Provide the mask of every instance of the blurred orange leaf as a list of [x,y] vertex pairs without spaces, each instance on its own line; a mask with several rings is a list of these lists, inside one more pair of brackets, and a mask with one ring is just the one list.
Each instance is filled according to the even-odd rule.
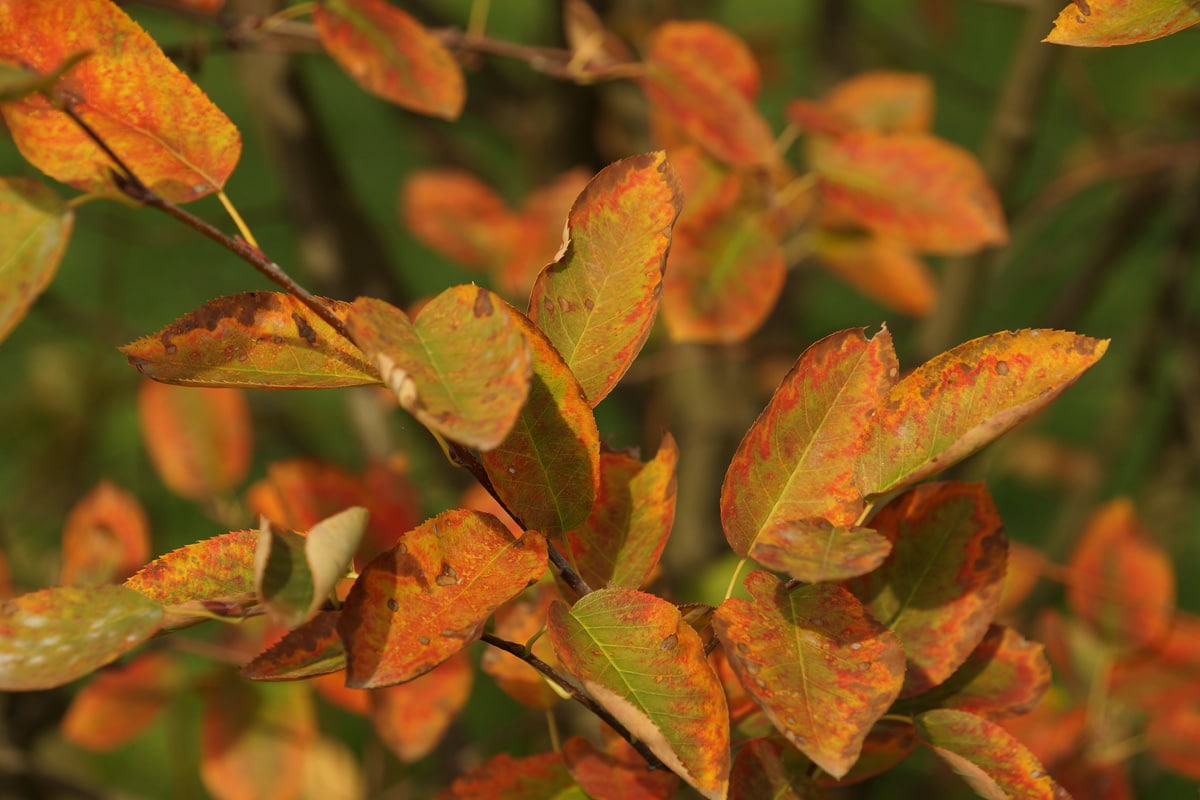
[[137,571],[150,557],[150,538],[147,518],[137,498],[108,481],[102,481],[72,508],[65,523],[62,543],[63,563],[59,582],[64,585],[117,582],[122,581]]
[[[491,676],[502,690],[519,703],[533,708],[548,709],[558,701],[559,697],[537,670],[514,655],[495,647],[488,647],[483,653],[480,664],[482,670]],[[554,582],[543,582],[497,608],[494,617],[494,635],[510,642],[524,643],[533,639],[544,627],[548,608],[553,601],[562,599]],[[533,642],[532,653],[551,665],[557,666],[558,662],[548,638],[540,637]]]
[[887,132],[927,132],[931,126],[934,108],[934,93],[932,81],[927,75],[888,71],[871,71],[856,75],[837,84],[822,98],[825,107],[856,128],[867,128]]
[[1200,741],[1200,707],[1193,705],[1168,709],[1152,718],[1145,732],[1150,751],[1154,758],[1167,769],[1193,780],[1200,780],[1200,755],[1195,744]]
[[786,741],[772,737],[759,737],[745,742],[738,752],[732,768],[729,800],[759,800],[764,797],[773,800],[818,800],[826,796],[809,775],[813,764]]
[[460,651],[435,668],[410,682],[371,690],[370,717],[383,743],[404,763],[412,763],[424,757],[437,745],[453,720],[465,705],[471,690],[474,674],[473,667],[465,651]]
[[53,189],[37,180],[26,178],[0,178],[0,341],[4,340],[25,315],[34,301],[50,283],[56,271],[73,229],[74,212]]
[[906,759],[919,745],[915,730],[911,723],[901,719],[887,718],[878,721],[867,735],[858,759],[848,773],[838,780],[823,773],[816,778],[819,784],[826,787],[845,786],[864,781],[891,769]]
[[1181,31],[1200,22],[1200,11],[1193,2],[1186,0],[1090,0],[1082,1],[1067,4],[1055,20],[1053,29],[1043,41],[1059,44],[1086,47],[1104,47],[1145,42]]
[[502,753],[457,778],[451,785],[436,795],[436,800],[532,800],[537,797],[553,800],[588,800],[587,795],[575,784],[559,753],[547,753],[519,758]]
[[562,244],[564,226],[575,201],[585,189],[592,176],[592,172],[576,167],[561,174],[548,183],[537,188],[524,199],[519,209],[518,230],[508,257],[493,274],[493,279],[500,292],[517,300],[527,300],[539,275],[548,264],[556,260]]
[[819,263],[829,271],[866,296],[890,308],[911,316],[924,317],[933,312],[938,294],[936,280],[926,263],[902,245],[872,233],[822,229],[816,232],[813,252]]
[[124,664],[100,671],[74,696],[61,724],[61,733],[66,740],[87,750],[102,752],[117,748],[142,733],[179,690],[183,687],[182,674],[171,656],[162,652],[148,652]]
[[600,725],[603,747],[599,748],[583,737],[575,736],[567,740],[562,747],[563,758],[571,775],[592,800],[665,800],[676,796],[679,780],[673,773],[663,770],[651,770],[644,759],[627,741],[616,734],[607,725]]
[[481,269],[491,269],[506,262],[512,251],[519,233],[519,220],[495,191],[470,173],[446,169],[430,169],[416,171],[405,180],[400,199],[400,211],[403,222],[418,240],[464,266]]

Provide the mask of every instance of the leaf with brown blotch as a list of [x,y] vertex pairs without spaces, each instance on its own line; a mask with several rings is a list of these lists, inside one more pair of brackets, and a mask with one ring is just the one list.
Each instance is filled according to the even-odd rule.
[[252,455],[252,428],[248,403],[244,394],[237,389],[169,385],[145,379],[138,390],[137,405],[142,438],[157,473],[167,488],[180,497],[199,502],[225,496],[244,480],[248,472]]
[[668,770],[650,770],[645,760],[627,741],[602,724],[600,728],[602,747],[597,747],[581,736],[574,736],[563,743],[562,754],[568,770],[581,788],[594,800],[666,800],[677,796],[679,778]]
[[148,520],[137,498],[105,479],[73,506],[65,522],[62,540],[62,564],[59,583],[65,585],[115,582],[124,580],[137,571],[150,557],[150,537]]
[[1008,543],[999,514],[983,483],[925,483],[894,499],[872,519],[872,527],[891,541],[893,548],[883,566],[871,573],[848,581],[845,586],[861,600],[871,615],[894,631],[903,643],[908,666],[901,697],[917,695],[944,681],[959,667],[982,640],[996,612],[1003,588]]
[[0,601],[0,691],[24,691],[52,688],[70,682],[113,661],[160,630],[164,612],[159,603],[125,587],[112,584],[45,589]]
[[[532,653],[557,668],[558,662],[548,638],[543,636],[536,637],[544,626],[550,603],[563,598],[554,582],[543,582],[495,609],[493,633],[498,637],[511,642],[524,643],[533,640]],[[540,672],[514,655],[496,647],[487,647],[480,660],[480,668],[493,678],[501,689],[520,704],[536,709],[550,709],[560,698]]]
[[924,317],[932,313],[937,303],[938,289],[934,275],[924,261],[901,244],[870,232],[821,229],[814,233],[813,253],[820,265],[867,297],[909,316]]
[[838,581],[872,572],[882,564],[892,549],[891,541],[873,530],[855,526],[834,526],[822,518],[792,522],[782,521],[762,530],[749,550],[749,556],[768,569],[785,572],[793,578],[808,583]]
[[616,161],[595,176],[577,199],[568,217],[566,240],[555,262],[545,268],[534,283],[527,314],[546,334],[578,379],[592,407],[600,402],[624,374],[644,344],[656,316],[671,233],[683,201],[678,182],[662,150]]
[[836,780],[823,772],[816,781],[823,787],[839,787],[861,782],[890,770],[906,759],[919,745],[914,727],[910,722],[900,719],[885,718],[880,720],[873,726],[864,743],[859,758],[847,774]]
[[474,669],[465,651],[460,651],[429,672],[410,682],[371,690],[370,718],[383,744],[403,763],[414,763],[430,753],[444,735],[454,719],[466,704],[473,683]]
[[[156,333],[119,348],[133,366],[149,378],[166,383],[203,386],[286,389],[334,388],[381,383],[379,375],[360,351],[293,296],[273,292],[247,292],[213,299]],[[320,298],[324,305],[339,314],[344,314],[350,304]]]
[[[241,150],[240,134],[229,120],[130,17],[109,0],[80,0],[68,3],[4,3],[0,8],[0,58],[45,74],[53,71],[74,54],[90,51],[57,85],[56,95],[72,105],[79,115],[149,188],[171,202],[188,202],[221,189],[236,164]],[[0,112],[23,156],[48,175],[81,190],[119,193],[111,179],[114,163],[77,124],[40,93],[0,106]]]
[[509,313],[529,345],[532,367],[528,396],[507,436],[497,447],[481,454],[480,459],[500,500],[526,526],[537,530],[547,537],[558,537],[584,523],[592,508],[600,478],[600,439],[594,416],[578,381],[549,340],[527,317],[505,304],[502,311]]
[[882,494],[907,486],[944,469],[970,455],[1050,403],[1105,353],[1109,342],[1067,332],[1035,329],[992,334],[967,342],[929,360],[893,386],[884,401],[867,423],[855,469],[855,482],[866,497]]
[[465,99],[465,83],[461,68],[454,57],[438,39],[406,12],[381,0],[327,0],[313,8],[313,20],[322,45],[347,74],[369,92],[409,110],[446,119],[456,119],[461,112]]
[[930,130],[934,109],[934,92],[932,80],[924,74],[880,70],[861,73],[839,83],[827,92],[822,100],[825,107],[856,128],[866,128],[887,132],[922,132]]
[[597,499],[584,525],[567,532],[566,538],[578,570],[590,586],[620,586],[633,589],[642,587],[653,573],[664,549],[674,521],[676,502],[676,468],[679,458],[678,448],[673,437],[666,433],[653,459],[647,462],[622,452],[601,452],[601,479]]
[[1033,800],[1065,800],[1069,796],[1049,775],[1039,761],[1021,744],[997,724],[964,711],[949,709],[938,709],[919,715],[915,721],[919,737],[981,796],[990,800],[1006,800],[1017,797]]
[[162,652],[148,652],[124,664],[99,671],[89,683],[76,693],[62,721],[60,730],[64,739],[79,747],[95,752],[105,752],[119,747],[142,733],[185,685],[183,673],[170,654]]
[[289,631],[280,639],[242,667],[239,672],[242,676],[252,680],[271,681],[295,680],[334,673],[344,669],[346,662],[345,650],[336,629],[340,611],[320,611],[313,618]]
[[505,263],[509,257],[519,234],[520,221],[496,192],[473,175],[460,170],[426,169],[411,173],[405,181],[400,196],[400,216],[407,229],[425,245],[464,266],[479,269],[491,269]]
[[743,439],[726,472],[720,502],[722,526],[730,546],[739,556],[747,556],[763,532],[821,517],[835,526],[853,525],[863,508],[863,498],[853,486],[852,476],[857,452],[856,444],[868,415],[877,407],[894,382],[898,368],[890,334],[885,328],[868,340],[864,329],[851,329],[828,336],[806,349],[783,379],[768,404]]
[[1066,5],[1055,20],[1053,29],[1043,41],[1058,44],[1082,47],[1103,47],[1141,43],[1173,34],[1200,23],[1200,8],[1188,0],[1082,0]]
[[772,737],[758,737],[745,742],[737,753],[731,773],[729,800],[760,800],[767,797],[773,800],[819,800],[826,796],[810,775],[812,763],[783,739]]
[[903,680],[904,656],[899,638],[869,616],[857,599],[839,585],[815,584],[790,589],[769,573],[754,570],[744,580],[751,599],[729,598],[722,603],[714,617],[714,626],[731,666],[748,693],[758,702],[777,729],[816,764],[836,778],[845,775],[857,759],[870,730],[897,697]]
[[123,585],[160,604],[167,610],[161,625],[166,630],[188,626],[219,615],[222,609],[251,605],[256,602],[254,556],[259,534],[258,530],[244,530],[225,534],[185,546],[155,559],[126,581]]
[[1098,508],[1086,523],[1068,563],[1072,576],[1067,587],[1067,600],[1070,607],[1108,641],[1122,648],[1136,649],[1152,645],[1166,636],[1175,608],[1175,571],[1170,555],[1152,539],[1129,498],[1117,498]]
[[834,138],[821,138],[810,142],[810,162],[820,178],[821,197],[828,206],[865,227],[919,251],[942,254],[963,254],[1007,242],[1009,236],[1000,203],[975,157],[967,151],[932,135],[921,133],[882,133],[871,130],[856,130]]
[[483,513],[459,509],[446,511],[403,535],[397,546],[375,558],[363,569],[345,601],[338,629],[348,653],[347,685],[356,688],[374,688],[403,682],[424,674],[479,637],[485,621],[498,606],[541,577],[546,568],[547,550],[544,538],[532,530],[516,541],[498,519]]
[[682,620],[678,608],[659,597],[628,589],[607,587],[584,596],[571,609],[561,602],[551,605],[546,630],[565,672],[580,681],[587,692],[671,769],[706,798],[723,798],[727,792],[730,763],[728,710],[722,685],[706,661],[702,642],[695,630]]
[[73,229],[74,212],[52,188],[31,178],[9,177],[0,179],[0,341],[4,340],[25,315],[34,301],[47,287],[55,274]]
[[564,763],[561,753],[545,753],[516,759],[507,753],[502,753],[455,779],[451,785],[436,795],[435,800],[530,800],[535,797],[550,800],[588,800],[586,794],[575,783]]
[[403,312],[381,300],[359,297],[347,313],[346,323],[357,344],[377,364],[386,384],[395,392],[402,407],[431,430],[451,440],[485,452],[499,446],[511,430],[528,396],[532,372],[530,346],[514,316],[501,306],[505,302],[491,291],[472,285],[452,286],[425,305],[412,322]]

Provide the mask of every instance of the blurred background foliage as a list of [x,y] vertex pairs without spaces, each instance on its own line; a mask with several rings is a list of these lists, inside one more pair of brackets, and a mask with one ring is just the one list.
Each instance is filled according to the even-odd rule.
[[[763,330],[747,344],[725,347],[671,344],[659,329],[621,387],[597,411],[608,443],[653,452],[666,429],[681,442],[680,507],[665,566],[671,596],[692,601],[719,601],[732,566],[717,518],[718,491],[728,457],[784,372],[806,345],[840,328],[889,324],[904,368],[967,339],[997,330],[1050,326],[1113,339],[1107,356],[1046,412],[960,467],[953,477],[988,481],[1010,534],[1063,561],[1088,510],[1111,496],[1131,495],[1151,531],[1170,550],[1183,577],[1200,567],[1200,258],[1200,68],[1195,31],[1136,46],[1092,51],[1038,44],[1064,0],[815,0],[603,0],[594,3],[615,30],[636,46],[662,19],[706,18],[725,25],[750,43],[764,73],[761,109],[780,132],[788,99],[817,96],[839,80],[869,68],[923,72],[936,83],[936,134],[980,154],[998,182],[1012,228],[1012,244],[999,251],[937,263],[942,305],[930,320],[904,319],[879,307],[805,261],[794,265],[780,305]],[[472,171],[516,206],[528,192],[574,165],[595,171],[616,158],[650,148],[640,90],[628,83],[578,87],[539,74],[520,62],[491,57],[469,58],[467,107],[461,120],[449,123],[405,113],[361,92],[329,59],[299,44],[295,53],[262,53],[228,47],[217,27],[145,1],[124,4],[242,130],[245,151],[227,189],[267,253],[315,291],[346,299],[368,293],[405,306],[453,284],[480,278],[419,245],[398,220],[397,192],[413,169],[444,165]],[[56,581],[61,525],[70,506],[104,477],[135,493],[147,508],[158,554],[228,529],[164,489],[147,459],[133,399],[140,378],[115,349],[219,295],[270,287],[244,263],[166,217],[110,202],[86,204],[55,282],[0,350],[0,540],[18,588],[36,588]],[[395,448],[406,454],[427,515],[455,504],[467,477],[451,470],[423,429],[396,411],[382,431],[363,424],[352,391],[252,393],[256,454],[251,481],[277,459],[318,456],[357,472],[368,456]],[[527,715],[480,675],[470,706],[438,753],[415,766],[403,767],[374,742],[365,720],[322,706],[322,724],[364,755],[369,783],[392,797],[421,797],[493,751],[535,752],[548,746],[544,721]],[[51,763],[113,788],[113,797],[203,797],[196,775],[198,699],[184,695],[146,736],[106,757],[83,756],[48,737]],[[550,0],[496,0],[487,23],[489,36],[526,44],[562,47],[561,10]],[[923,758],[845,796],[874,798],[966,793]],[[7,699],[8,727],[32,735],[59,714],[70,690]],[[466,25],[470,0],[408,0],[401,5],[431,27]],[[1137,775],[1147,797],[1193,796],[1180,780],[1142,769]],[[8,141],[0,146],[3,175],[34,174]],[[997,115],[1008,90],[1032,93],[1025,116]],[[271,1],[228,0],[228,13],[272,12]],[[1180,581],[1180,607],[1200,611],[1200,585]],[[217,200],[208,197],[193,209],[228,229]],[[1015,137],[1010,161],[988,161],[998,138]],[[1056,603],[1060,588],[1046,585],[1036,600]]]

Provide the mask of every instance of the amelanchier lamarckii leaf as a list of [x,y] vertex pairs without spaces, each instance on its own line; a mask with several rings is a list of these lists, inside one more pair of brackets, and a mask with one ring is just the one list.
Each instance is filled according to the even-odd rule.
[[581,736],[572,737],[563,743],[562,754],[569,771],[579,785],[590,797],[617,800],[669,800],[678,796],[679,778],[668,770],[648,770],[646,760],[628,742],[603,724],[600,730],[603,747],[597,747]]
[[136,497],[107,480],[103,480],[71,509],[64,525],[62,541],[62,564],[59,583],[63,585],[119,582],[135,573],[150,557],[150,531],[146,514]]
[[795,522],[821,518],[836,526],[853,524],[863,509],[863,497],[853,486],[852,475],[863,423],[896,380],[898,368],[890,333],[885,329],[869,339],[861,328],[830,335],[807,349],[780,383],[770,402],[743,439],[727,470],[721,493],[722,524],[731,548],[739,555],[748,556],[762,532]]
[[713,625],[731,666],[748,693],[758,702],[777,729],[817,765],[836,778],[845,775],[854,764],[874,723],[885,713],[900,691],[904,670],[904,655],[899,638],[867,614],[862,605],[847,590],[832,584],[815,584],[788,589],[777,578],[763,571],[754,571],[744,580],[751,599],[731,598],[724,601],[713,616]]
[[344,669],[346,662],[345,650],[336,629],[341,611],[320,611],[311,619],[288,632],[280,639],[241,668],[240,675],[253,680],[295,680],[328,674]]
[[528,316],[544,331],[578,379],[592,407],[607,395],[631,364],[647,338],[657,312],[672,229],[682,204],[679,184],[662,151],[621,159],[598,173],[578,197],[567,219],[567,239],[555,263],[546,267],[536,281],[529,300]]
[[383,743],[404,763],[413,763],[425,757],[435,748],[469,698],[474,677],[474,667],[466,651],[460,651],[436,668],[410,682],[372,690],[369,694],[371,702],[370,717]]
[[0,178],[0,343],[24,316],[32,303],[50,283],[56,271],[73,228],[74,212],[53,189],[33,178]]
[[[165,383],[222,387],[265,388],[334,388],[381,383],[378,373],[358,348],[338,335],[330,326],[292,296],[273,292],[249,292],[213,299],[158,332],[120,348],[132,365],[149,378]],[[329,300],[321,301],[337,314],[344,313],[350,304]]]
[[462,444],[485,452],[499,446],[510,432],[529,394],[532,371],[530,346],[522,330],[499,296],[478,286],[464,285],[448,288],[424,306],[414,320],[380,299],[358,298],[346,315],[347,325],[357,344],[374,360],[385,382],[396,394],[402,407],[429,429]]
[[548,552],[543,536],[531,530],[518,540],[492,515],[461,509],[446,511],[403,535],[396,546],[375,558],[362,571],[345,601],[338,629],[348,653],[347,685],[356,688],[373,688],[403,682],[424,674],[476,639],[489,615],[499,606],[544,574]]
[[867,128],[887,132],[904,131],[915,132],[928,131],[932,123],[934,108],[934,87],[929,75],[880,70],[861,73],[842,81],[829,90],[822,99],[822,104],[851,126],[857,128]]
[[1062,331],[1037,329],[993,334],[962,344],[926,362],[893,386],[881,406],[868,421],[855,468],[855,482],[865,496],[879,495],[912,484],[963,459],[1047,405],[1105,353],[1109,342]]
[[52,89],[59,79],[90,53],[87,50],[70,55],[52,71],[43,73],[9,63],[0,62],[0,103],[6,103],[18,100],[28,95]]
[[25,691],[51,688],[67,683],[106,665],[147,639],[160,629],[164,613],[160,604],[131,589],[117,585],[95,585],[45,589],[0,601],[0,691]]
[[933,312],[937,299],[937,283],[928,266],[911,250],[900,243],[868,231],[820,229],[814,232],[813,251],[820,265],[863,294],[886,306],[911,316],[926,316]]
[[[172,202],[188,202],[221,189],[236,164],[242,146],[239,132],[226,117],[135,22],[110,0],[77,0],[73,2],[33,2],[2,0],[0,7],[0,58],[45,73],[53,72],[75,53],[91,52],[57,84],[57,91],[148,187]],[[0,111],[22,155],[48,175],[82,190],[117,192],[110,177],[114,162],[65,114],[40,93],[0,106]]]
[[1080,0],[1066,5],[1055,20],[1053,29],[1043,41],[1058,44],[1085,47],[1102,47],[1140,43],[1163,37],[1181,31],[1200,22],[1200,7],[1190,0]]
[[437,795],[435,800],[530,800],[535,797],[541,800],[587,800],[587,795],[577,786],[569,773],[560,753],[546,753],[519,758],[502,753],[457,778],[452,784]]
[[142,733],[156,717],[187,684],[184,672],[171,653],[147,651],[122,664],[114,664],[96,673],[82,689],[76,693],[61,723],[61,734],[66,741],[94,752],[106,752],[117,748]]
[[871,529],[855,526],[833,526],[822,518],[792,522],[783,521],[761,531],[750,551],[750,556],[762,566],[772,570],[786,573],[795,579],[810,583],[838,581],[868,573],[879,567],[891,551],[891,542],[884,536]]
[[417,112],[450,119],[459,117],[465,98],[465,86],[461,68],[446,47],[409,14],[382,0],[323,0],[313,9],[313,20],[323,46],[340,66],[363,88],[384,99]]
[[586,691],[675,772],[707,798],[725,798],[730,768],[728,707],[722,686],[707,662],[699,634],[682,619],[678,609],[663,599],[634,590],[610,587],[587,594],[571,608],[560,602],[550,606],[546,630],[565,672],[580,681]]

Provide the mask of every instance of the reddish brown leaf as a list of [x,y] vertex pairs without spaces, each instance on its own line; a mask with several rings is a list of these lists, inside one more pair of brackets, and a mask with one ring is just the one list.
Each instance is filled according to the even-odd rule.
[[810,777],[812,763],[785,741],[774,738],[755,738],[744,743],[736,756],[731,773],[729,800],[760,800],[767,797],[773,800],[818,800],[827,796]]
[[126,579],[140,568],[150,557],[149,523],[141,505],[135,497],[108,481],[102,481],[72,508],[65,523],[62,542],[63,562],[59,583],[64,585],[117,582]]
[[1158,762],[1171,771],[1193,780],[1200,780],[1200,753],[1195,744],[1200,741],[1200,707],[1194,705],[1189,707],[1173,708],[1157,715],[1152,719],[1145,732],[1151,753]]
[[836,778],[845,775],[857,759],[869,731],[899,693],[903,677],[903,652],[896,636],[870,617],[856,599],[844,589],[831,583],[800,586],[789,590],[771,574],[755,570],[744,580],[751,599],[729,598],[718,608],[713,623],[732,667],[746,690],[759,703],[778,730],[815,763]]
[[816,233],[813,252],[821,265],[866,296],[890,308],[911,316],[923,317],[933,312],[938,294],[935,278],[926,263],[902,245],[875,234],[824,229]]
[[[548,709],[558,701],[559,697],[538,671],[517,657],[499,648],[489,647],[483,653],[480,664],[482,670],[491,676],[508,695],[521,704],[538,709]],[[556,600],[561,600],[561,595],[554,582],[544,582],[497,608],[494,617],[494,634],[502,639],[523,644],[531,640],[544,628],[549,605]],[[548,638],[543,636],[534,641],[532,653],[547,663],[557,667],[558,662]]]
[[[269,292],[248,292],[214,299],[158,332],[120,348],[134,367],[150,378],[167,383],[206,386],[256,388],[332,388],[380,383],[378,372],[366,361],[362,352],[335,332],[329,325],[291,295]],[[349,304],[321,299],[326,306],[341,315]]]
[[844,580],[874,571],[884,562],[892,547],[891,542],[885,537],[870,529],[861,527],[834,527],[826,519],[819,519],[790,522],[781,522],[761,531],[749,553],[750,557],[766,568],[787,573],[793,578],[809,583]]
[[64,739],[84,749],[99,752],[115,749],[142,733],[183,685],[181,672],[170,655],[160,652],[149,652],[125,664],[100,671],[73,699],[61,724],[61,732]]
[[253,680],[292,680],[339,672],[346,666],[345,650],[336,629],[340,611],[322,611],[308,621],[289,631],[280,639],[241,668],[240,675]]
[[579,680],[589,693],[670,768],[707,798],[723,798],[728,790],[729,740],[728,711],[722,686],[707,664],[701,639],[694,629],[682,620],[678,608],[660,598],[634,590],[613,588],[597,590],[580,599],[571,609],[559,602],[551,606],[546,631],[567,674]]
[[607,725],[601,725],[602,749],[580,736],[573,736],[565,742],[562,749],[563,758],[571,775],[592,800],[664,800],[675,797],[680,780],[673,773],[663,770],[651,770],[644,759],[627,741],[616,734]]
[[903,761],[917,748],[919,744],[914,727],[911,723],[896,719],[881,719],[871,730],[863,744],[861,754],[849,772],[839,780],[824,774],[820,775],[817,780],[820,785],[829,787],[852,785],[888,771]]
[[465,86],[461,69],[451,53],[427,30],[407,13],[381,0],[326,0],[313,9],[313,20],[323,46],[340,66],[364,89],[384,99],[411,110],[448,119],[458,118],[465,100]]
[[1109,342],[1051,329],[996,333],[968,342],[931,359],[896,384],[870,420],[860,445],[861,453],[855,471],[856,484],[866,496],[886,493],[923,479],[968,456],[1047,405],[1103,355]]
[[1086,2],[1072,2],[1065,6],[1054,22],[1054,27],[1044,41],[1059,44],[1086,47],[1102,47],[1140,43],[1176,33],[1200,22],[1200,9],[1186,0],[1090,0]]
[[404,763],[411,763],[421,759],[435,748],[453,720],[465,705],[471,690],[474,674],[473,667],[464,650],[459,652],[429,672],[410,682],[372,690],[370,716],[376,730],[384,744]]
[[25,315],[34,301],[50,283],[56,271],[73,229],[74,212],[53,189],[33,178],[0,178],[0,341],[4,340]]
[[566,534],[579,573],[592,587],[611,586],[639,589],[650,577],[658,563],[673,524],[676,502],[676,467],[680,454],[673,438],[668,432],[653,459],[645,463],[626,453],[604,451],[601,455],[601,481],[597,499],[586,522]]
[[[51,72],[73,54],[91,51],[58,85],[58,93],[147,185],[169,201],[188,202],[220,189],[236,164],[241,148],[240,134],[218,108],[162,52],[156,43],[116,5],[106,0],[79,0],[69,3],[5,2],[0,8],[0,57],[40,72]],[[25,158],[52,177],[82,190],[117,192],[109,175],[114,163],[68,116],[56,109],[49,99],[38,93],[0,107],[9,130]]]
[[866,419],[895,381],[897,366],[890,333],[885,329],[869,340],[862,328],[829,335],[806,350],[784,378],[765,409],[743,439],[727,471],[721,493],[722,524],[731,547],[738,555],[747,556],[763,532],[822,517],[837,527],[853,523],[863,509],[863,500],[851,481],[857,450],[854,446]]
[[432,249],[467,267],[490,269],[505,263],[511,255],[520,232],[520,221],[495,191],[472,175],[463,171],[430,169],[413,172],[405,181],[400,198],[400,214],[403,222],[416,238]]
[[1126,498],[1117,498],[1097,509],[1086,524],[1069,562],[1073,577],[1067,587],[1067,602],[1079,616],[1086,620],[1107,640],[1119,646],[1132,649],[1151,645],[1166,635],[1175,606],[1175,573],[1171,558],[1150,536],[1141,522],[1131,501]]
[[435,800],[531,800],[536,797],[551,800],[587,800],[585,793],[575,785],[559,753],[546,753],[517,759],[502,752],[478,767],[456,778],[452,785],[438,794]]
[[932,79],[923,74],[882,71],[873,71],[859,74],[836,85],[824,96],[823,102],[827,108],[855,127],[873,129],[885,132],[922,132],[930,129],[934,111],[934,93]]
[[374,688],[403,682],[424,674],[480,636],[484,622],[498,606],[541,577],[548,557],[544,538],[532,531],[515,541],[501,522],[489,515],[458,509],[443,513],[405,534],[395,548],[378,556],[364,568],[347,597],[338,628],[348,654],[347,685],[358,688]]
[[370,693],[374,690],[350,688],[345,685],[345,677],[344,670],[317,676],[311,679],[311,683],[321,696],[328,702],[353,714],[364,717],[368,716],[370,712]]

